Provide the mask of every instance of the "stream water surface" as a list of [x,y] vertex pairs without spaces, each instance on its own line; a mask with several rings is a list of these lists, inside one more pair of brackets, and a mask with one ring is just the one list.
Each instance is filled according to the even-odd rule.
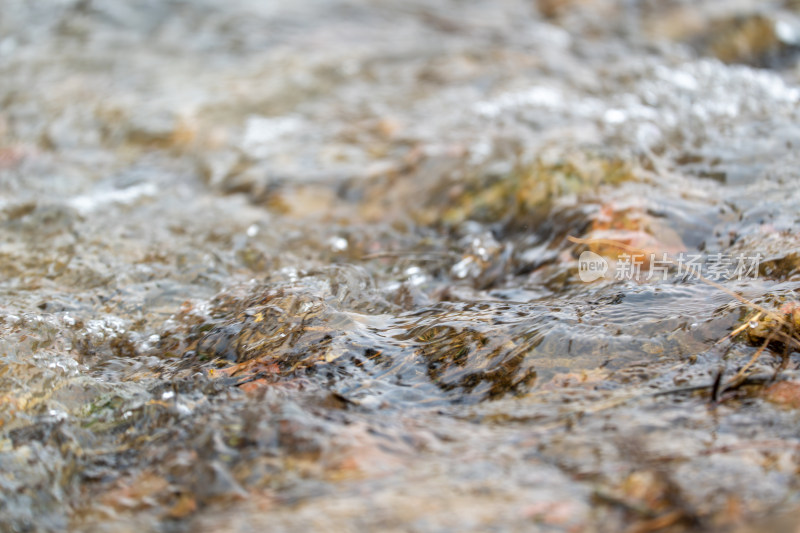
[[[800,518],[800,374],[797,360],[800,276],[800,5],[797,1],[417,0],[182,1],[0,0],[0,528],[4,531],[167,532],[200,531],[795,531]],[[584,282],[590,261],[606,276]]]

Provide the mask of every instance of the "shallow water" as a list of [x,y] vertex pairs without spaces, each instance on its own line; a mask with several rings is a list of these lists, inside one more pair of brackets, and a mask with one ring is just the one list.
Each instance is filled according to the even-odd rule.
[[[800,15],[794,2],[624,2],[607,0],[466,2],[306,1],[283,5],[250,1],[122,2],[5,0],[0,26],[0,528],[15,531],[247,531],[254,530],[525,531],[785,530],[800,516],[797,360],[792,340],[732,294],[657,259],[696,259],[713,282],[794,322],[794,295],[800,286],[797,169]],[[634,272],[608,242],[578,245],[567,237],[613,240],[657,254]],[[770,337],[747,385],[715,394],[710,385],[735,375]],[[608,277],[584,283],[578,258],[588,249],[608,261]],[[724,337],[751,320],[752,326],[730,340]]]

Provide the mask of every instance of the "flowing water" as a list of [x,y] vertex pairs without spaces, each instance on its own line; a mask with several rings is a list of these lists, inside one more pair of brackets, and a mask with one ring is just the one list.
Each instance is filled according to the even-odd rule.
[[[448,0],[155,1],[1,0],[0,9],[0,529],[11,531],[602,531],[792,530],[800,515],[800,375],[792,328],[800,326],[794,294],[799,288],[800,4],[790,1]],[[765,345],[743,387],[712,387],[731,378]],[[606,276],[586,282],[579,258],[586,250]],[[783,330],[736,296],[788,317]],[[684,268],[690,259],[703,266],[706,282]]]

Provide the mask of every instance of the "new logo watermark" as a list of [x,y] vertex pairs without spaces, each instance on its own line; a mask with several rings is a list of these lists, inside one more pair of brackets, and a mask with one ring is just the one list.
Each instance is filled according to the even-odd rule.
[[580,256],[578,264],[579,266],[579,276],[582,281],[586,282],[590,282],[605,276],[605,275],[609,268],[607,260],[598,254],[588,250],[583,252]]

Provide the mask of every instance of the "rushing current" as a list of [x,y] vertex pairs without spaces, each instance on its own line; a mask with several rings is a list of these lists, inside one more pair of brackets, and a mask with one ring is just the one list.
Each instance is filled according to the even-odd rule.
[[186,0],[0,0],[0,530],[16,532],[483,531],[791,531],[800,520],[800,302],[800,3],[793,0],[441,0],[300,0],[293,2]]

